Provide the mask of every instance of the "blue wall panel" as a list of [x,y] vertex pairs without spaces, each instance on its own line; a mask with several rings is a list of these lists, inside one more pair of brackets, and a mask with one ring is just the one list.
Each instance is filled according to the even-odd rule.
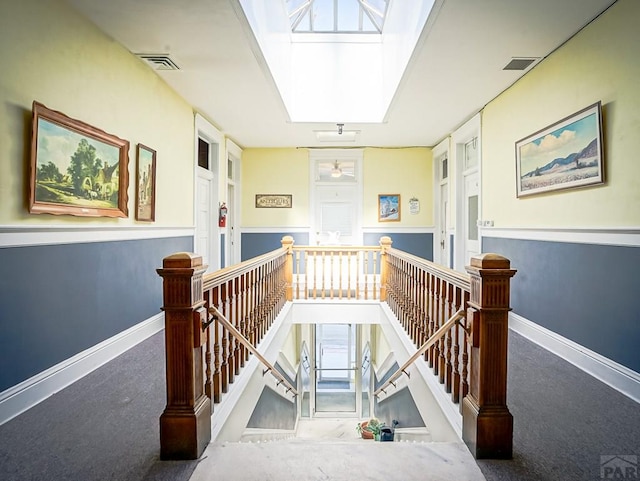
[[433,260],[433,233],[404,233],[382,232],[374,233],[370,232],[364,234],[364,245],[379,245],[381,236],[389,236],[392,240],[392,247],[431,261]]
[[511,260],[511,266],[519,271],[512,281],[511,302],[515,313],[640,373],[640,312],[637,307],[639,288],[638,273],[640,269],[640,248],[613,246],[483,237],[483,252],[494,252],[503,255]]
[[308,245],[309,241],[308,233],[292,233],[282,232],[280,233],[243,233],[241,239],[241,260],[244,261],[282,247],[281,241],[284,236],[289,235],[294,238],[294,245]]
[[171,238],[42,246],[32,246],[0,249],[0,264],[2,271],[0,278],[0,392],[159,313],[162,305],[162,281],[156,272],[165,256],[181,251],[191,251],[192,237]]

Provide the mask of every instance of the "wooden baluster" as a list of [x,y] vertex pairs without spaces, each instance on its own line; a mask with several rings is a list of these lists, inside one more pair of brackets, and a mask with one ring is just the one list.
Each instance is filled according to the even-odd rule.
[[[424,269],[420,269],[419,278],[420,311],[419,313],[420,319],[420,346],[428,339],[428,316],[426,310],[427,289],[426,280],[426,274]],[[429,360],[426,357],[427,353],[425,353],[425,360]]]
[[[453,346],[453,362],[452,395],[452,401],[456,404],[460,402],[460,384],[461,382],[459,369],[460,361],[460,325],[457,321],[453,330],[453,337],[454,341]],[[462,308],[461,301],[461,288],[455,288],[455,307],[456,311]]]
[[[242,283],[244,287],[242,296],[243,300],[242,307],[242,325],[244,329],[244,336],[251,341],[251,324],[249,314],[251,311],[251,272],[249,271],[242,276]],[[242,365],[244,366],[249,359],[250,354],[249,349],[245,349],[244,358]]]
[[[437,330],[440,326],[442,324],[442,320],[440,316],[441,296],[441,280],[435,276],[435,289],[434,296],[435,294],[434,311],[434,329]],[[434,344],[435,349],[434,354],[434,364],[433,369],[434,375],[439,376],[440,368],[440,358],[441,354],[440,343],[439,341]]]
[[365,299],[373,298],[372,297],[373,294],[371,289],[372,281],[371,282],[373,266],[367,250],[363,250],[358,254],[361,256],[364,268],[364,293]]
[[[463,400],[468,393],[469,389],[469,347],[469,338],[466,330],[463,330],[463,352],[462,356],[461,391],[460,395]],[[463,403],[460,403],[460,411],[462,414],[463,407]],[[465,324],[465,327],[468,327],[468,324]]]
[[260,267],[255,267],[252,272],[253,278],[253,287],[252,302],[253,306],[252,313],[252,335],[253,345],[256,346],[259,342],[259,336],[260,302],[259,298],[260,276]]
[[336,258],[337,265],[337,284],[336,291],[337,289],[336,295],[337,299],[342,299],[342,287],[343,265],[344,251],[337,252],[337,260]]
[[[241,328],[241,332],[245,338],[249,338],[247,323],[247,309],[246,305],[247,299],[247,294],[246,290],[248,285],[247,281],[248,273],[242,273],[239,278],[240,300],[239,307],[240,305],[239,319]],[[249,351],[241,343],[241,352],[240,367],[244,367],[247,360]]]
[[314,251],[311,253],[313,260],[313,277],[312,282],[313,280],[312,300],[317,298],[317,280],[318,276],[317,265],[317,253],[318,252]]
[[471,289],[467,312],[471,328],[470,344],[471,364],[469,383],[469,392],[462,402],[463,427],[462,432],[464,440],[472,454],[477,458],[511,458],[513,445],[513,418],[506,404],[507,388],[507,365],[508,317],[510,298],[510,281],[517,271],[510,269],[510,260],[495,254],[485,254],[472,257],[470,265],[466,269],[470,276]]
[[[213,384],[213,403],[221,403],[222,386],[221,367],[221,324],[217,320],[212,323],[213,335],[213,359],[214,363]],[[219,301],[220,290],[219,286],[215,286],[211,293],[211,305],[218,307],[220,306],[220,299]]]
[[330,250],[329,255],[329,273],[330,277],[329,284],[329,297],[332,301],[334,297],[334,281],[336,273],[334,272],[335,266],[335,252]]
[[379,300],[377,285],[378,273],[378,255],[377,251],[370,251],[372,252],[367,256],[371,258],[373,270],[371,285],[372,291],[372,300]]
[[[241,311],[240,306],[241,302],[240,295],[240,278],[236,277],[232,282],[233,294],[232,299],[233,325],[238,331],[242,332],[241,321]],[[242,344],[234,337],[234,376],[238,376],[240,373],[240,369],[244,355]]]
[[166,391],[167,404],[160,418],[160,458],[164,460],[175,460],[196,459],[201,455],[211,439],[211,402],[204,392],[203,347],[206,341],[202,331],[202,322],[206,320],[202,287],[202,277],[206,269],[199,255],[182,252],[163,258],[163,267],[156,272],[163,278],[163,308],[165,315]]
[[[347,258],[347,299],[351,299],[352,283],[352,278],[351,274],[352,270],[352,265],[353,255],[349,254]],[[355,294],[355,289],[354,292]]]
[[[445,346],[445,350],[446,354],[445,359],[445,368],[444,377],[445,391],[450,394],[452,390],[452,358],[453,330],[449,329],[446,335]],[[453,309],[454,298],[453,300],[454,290],[454,286],[447,282],[447,310],[446,319],[450,319],[454,312]]]
[[[434,294],[435,290],[435,277],[432,273],[428,273],[428,332],[428,337],[431,337],[435,331],[435,325],[434,314],[435,310],[434,306],[435,302],[434,303],[435,298]],[[435,352],[435,346],[433,346],[428,350],[429,356],[429,367],[433,368],[434,364]]]
[[309,281],[310,264],[309,259],[309,252],[305,250],[304,253],[304,299],[309,299],[310,295],[310,289],[311,285]]
[[[221,371],[222,393],[228,393],[228,388],[230,375],[229,360],[229,352],[230,348],[229,341],[229,335],[226,329],[222,325],[221,330],[221,348],[222,346],[221,354],[222,358]],[[228,305],[227,284],[223,283],[220,287],[220,306],[222,314],[226,317],[228,317]]]
[[[441,326],[447,321],[446,312],[446,307],[447,303],[446,294],[446,280],[441,279],[439,283],[440,287],[439,308],[440,306],[439,317],[439,326]],[[444,336],[440,338],[438,343],[440,351],[439,356],[439,367],[438,371],[439,377],[439,381],[442,385],[445,381],[446,345]]]
[[[205,383],[204,388],[206,396],[211,400],[212,400],[212,342],[211,340],[213,327],[210,325],[206,330],[205,365]],[[203,293],[204,305],[207,320],[210,317],[209,310],[211,303],[211,291],[207,291]],[[212,413],[214,408],[214,403],[212,402],[211,407]]]
[[411,285],[412,308],[411,312],[412,324],[412,338],[416,346],[420,346],[419,325],[420,320],[419,311],[418,282],[418,270],[417,266],[412,266],[412,270],[410,279]]
[[360,260],[361,260],[359,256],[356,255],[354,256],[356,265],[355,270],[355,277],[356,275],[355,284],[355,299],[360,299],[361,297],[360,287],[361,279],[361,269]]
[[300,299],[300,252],[296,250],[295,255],[295,268],[294,266],[295,272],[295,280],[296,284],[295,295],[295,299]]

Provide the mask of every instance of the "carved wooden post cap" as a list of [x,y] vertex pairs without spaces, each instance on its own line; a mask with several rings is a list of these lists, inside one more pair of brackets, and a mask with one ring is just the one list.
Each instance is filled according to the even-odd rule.
[[380,245],[388,247],[392,245],[392,239],[388,236],[382,236],[380,239]]
[[287,235],[282,238],[281,243],[283,247],[286,246],[291,246],[294,244],[294,240],[292,236]]
[[510,269],[510,260],[500,255],[493,253],[485,253],[472,257],[470,263],[471,267],[482,269]]
[[202,266],[202,257],[198,254],[187,252],[178,252],[164,258],[163,261],[163,268],[194,268]]

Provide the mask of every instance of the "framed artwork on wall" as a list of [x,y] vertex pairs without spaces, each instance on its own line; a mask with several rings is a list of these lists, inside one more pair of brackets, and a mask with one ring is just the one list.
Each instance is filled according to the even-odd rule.
[[378,222],[386,222],[401,221],[401,211],[400,194],[378,194]]
[[29,176],[29,213],[101,217],[127,217],[128,160],[129,142],[80,121],[71,118],[57,111],[51,110],[37,102],[33,102],[30,169]]
[[601,102],[597,102],[521,140],[516,143],[516,172],[517,180],[516,193],[518,197],[603,183],[604,181]]
[[143,221],[155,221],[155,198],[156,194],[155,190],[156,180],[156,151],[142,144],[137,144],[137,151],[136,176],[136,220]]
[[292,194],[255,194],[255,208],[292,208]]

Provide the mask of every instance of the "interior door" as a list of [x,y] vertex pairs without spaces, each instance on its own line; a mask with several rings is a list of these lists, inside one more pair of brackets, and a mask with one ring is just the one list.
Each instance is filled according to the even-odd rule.
[[356,324],[317,324],[315,338],[316,359],[315,378],[315,414],[329,413],[356,414],[356,371]]
[[471,257],[480,253],[480,243],[478,223],[479,215],[479,197],[480,193],[479,188],[479,175],[477,171],[475,173],[465,176],[465,232],[465,265],[469,264]]
[[212,198],[214,187],[214,174],[210,171],[197,166],[196,210],[196,231],[195,252],[202,256],[204,264],[208,266],[207,272],[217,270],[218,265],[214,255],[212,255],[214,245],[213,240],[212,209]]
[[439,220],[439,227],[438,225],[439,233],[439,254],[438,258],[440,263],[445,266],[451,267],[449,256],[448,227],[449,192],[448,183],[440,184]]

